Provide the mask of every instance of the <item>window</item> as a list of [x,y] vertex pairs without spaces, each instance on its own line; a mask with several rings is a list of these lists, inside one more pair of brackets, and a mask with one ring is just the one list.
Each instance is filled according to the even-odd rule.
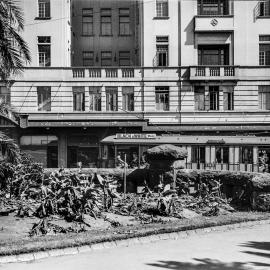
[[50,66],[51,66],[51,37],[49,36],[39,36],[38,39],[38,56],[39,66],[43,67]]
[[10,104],[10,89],[5,86],[0,86],[0,98],[1,102],[5,103],[6,104]]
[[232,87],[228,87],[223,90],[223,110],[234,110],[234,94],[233,89]]
[[168,0],[156,0],[156,17],[168,17]]
[[111,66],[112,64],[112,52],[108,51],[105,51],[101,52],[101,65],[104,66]]
[[123,110],[128,111],[134,111],[134,88],[132,87],[123,87],[122,90],[122,101]]
[[38,111],[51,111],[51,87],[45,86],[39,86],[41,87],[37,87],[38,105]]
[[263,66],[266,65],[270,65],[270,35],[260,35],[259,38],[259,43],[260,41],[259,48],[259,65]]
[[130,66],[130,51],[120,51],[119,54],[119,65],[122,66]]
[[207,45],[199,45],[198,48],[198,61],[199,65],[228,65],[229,63],[229,47],[227,46]]
[[209,100],[210,104],[209,109],[212,110],[219,110],[219,87],[217,86],[209,86]]
[[156,66],[162,67],[163,66],[168,66],[168,36],[157,36],[156,39]]
[[94,52],[92,51],[83,51],[83,66],[93,66],[94,64]]
[[117,87],[107,87],[106,90],[106,110],[109,111],[118,111],[118,92]]
[[89,87],[89,93],[90,105],[89,110],[92,111],[101,111],[101,87]]
[[229,1],[227,0],[198,0],[198,15],[229,15]]
[[47,19],[45,18],[50,18],[50,0],[38,0],[38,18]]
[[91,8],[85,8],[83,9],[82,10],[82,35],[86,36],[93,35],[93,9]]
[[156,110],[161,111],[169,111],[169,87],[157,87],[155,88],[156,106]]
[[126,9],[122,8],[120,9],[119,10],[119,35],[124,36],[131,35],[130,22],[130,12],[128,8]]
[[259,86],[258,93],[259,109],[264,110],[270,110],[270,85],[266,85],[264,86]]
[[263,0],[265,1],[260,1],[259,4],[259,17],[263,17],[270,16],[270,1],[268,0]]
[[216,153],[216,163],[227,164],[229,163],[229,147],[221,147],[217,146],[215,147]]
[[101,20],[101,35],[109,36],[112,35],[112,20],[111,9],[101,9],[101,14],[100,12]]
[[239,148],[239,156],[240,154],[239,159],[240,163],[248,164],[252,164],[253,162],[253,147],[251,146],[244,146]]
[[194,94],[195,110],[197,110],[201,111],[205,110],[205,90],[204,86],[195,86],[194,90]]
[[76,111],[85,111],[85,91],[84,87],[73,87],[73,110]]

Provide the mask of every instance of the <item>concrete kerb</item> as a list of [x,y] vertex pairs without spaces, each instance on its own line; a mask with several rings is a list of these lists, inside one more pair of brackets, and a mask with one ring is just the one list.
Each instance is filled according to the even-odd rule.
[[0,264],[22,262],[27,262],[31,261],[38,260],[50,257],[54,257],[68,255],[74,255],[79,253],[92,252],[105,249],[109,249],[119,247],[126,247],[141,244],[145,244],[159,241],[164,240],[174,240],[188,237],[197,234],[206,234],[212,232],[221,232],[228,231],[239,228],[247,228],[252,227],[258,225],[270,224],[270,219],[265,220],[243,222],[234,224],[215,226],[204,228],[182,231],[169,233],[155,234],[147,236],[139,237],[132,238],[107,242],[98,243],[94,244],[68,248],[50,250],[24,254],[17,255],[3,256],[0,257]]

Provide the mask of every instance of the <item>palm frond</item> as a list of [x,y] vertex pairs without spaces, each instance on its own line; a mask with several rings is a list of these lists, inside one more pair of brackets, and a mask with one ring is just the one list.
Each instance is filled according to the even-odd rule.
[[10,77],[11,74],[17,74],[21,72],[26,63],[31,61],[30,51],[26,43],[20,35],[20,31],[23,30],[23,21],[24,23],[22,12],[19,6],[17,1],[13,0],[0,0],[0,37],[1,35],[0,44],[0,79],[5,80]]
[[20,161],[20,150],[18,146],[13,139],[10,138],[4,134],[5,133],[0,132],[0,150],[3,157],[9,162],[16,164]]

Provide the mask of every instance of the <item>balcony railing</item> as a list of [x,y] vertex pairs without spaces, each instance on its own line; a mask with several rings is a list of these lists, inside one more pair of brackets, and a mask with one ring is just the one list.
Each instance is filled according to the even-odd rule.
[[120,68],[122,69],[114,68],[90,68],[86,69],[82,68],[72,68],[73,79],[74,78],[84,78],[88,77],[93,78],[99,78],[103,77],[108,78],[119,78],[117,77],[126,78],[133,78],[135,77],[135,73],[134,68]]
[[190,77],[194,79],[199,78],[219,78],[230,79],[235,78],[236,74],[236,70],[239,68],[235,66],[196,66],[194,67],[190,67]]
[[100,78],[101,76],[101,69],[99,68],[95,68],[93,69],[88,69],[89,75],[89,77],[94,78]]

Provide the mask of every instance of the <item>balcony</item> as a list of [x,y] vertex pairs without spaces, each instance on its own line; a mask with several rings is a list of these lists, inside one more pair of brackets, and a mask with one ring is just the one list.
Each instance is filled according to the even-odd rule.
[[238,73],[239,67],[237,66],[194,66],[190,67],[190,80],[237,80],[238,78]]
[[72,68],[72,72],[73,78],[98,78],[96,79],[104,78],[108,78],[112,79],[119,78],[133,78],[138,75],[137,72],[138,70],[135,72],[134,68],[117,68],[111,67],[113,68]]
[[229,15],[227,16],[222,16],[210,15],[208,16],[196,16],[195,19],[195,32],[222,32],[233,32],[234,30],[234,17]]

